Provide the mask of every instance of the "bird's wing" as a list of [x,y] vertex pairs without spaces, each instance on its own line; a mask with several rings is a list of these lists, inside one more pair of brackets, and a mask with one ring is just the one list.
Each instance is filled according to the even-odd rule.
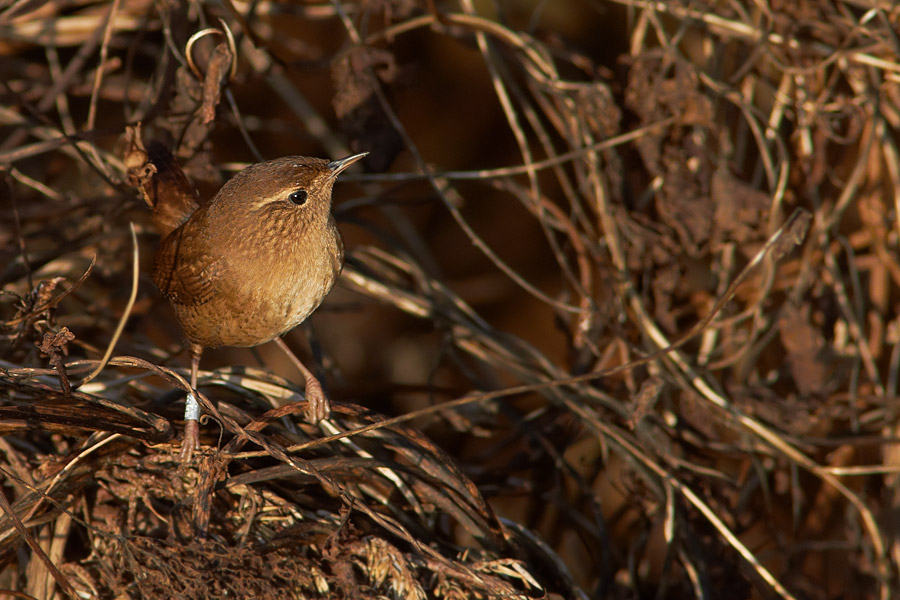
[[214,256],[198,249],[196,244],[191,243],[185,227],[179,227],[162,241],[155,257],[152,277],[157,286],[173,303],[186,306],[195,306],[204,304],[210,301],[215,293],[216,281],[220,274],[221,264]]

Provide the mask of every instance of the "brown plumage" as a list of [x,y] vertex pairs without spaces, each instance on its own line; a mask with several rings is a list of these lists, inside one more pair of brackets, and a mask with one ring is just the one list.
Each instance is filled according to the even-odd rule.
[[[343,265],[343,245],[331,212],[331,191],[337,175],[366,154],[358,154],[334,161],[298,156],[286,157],[253,165],[236,174],[208,203],[200,203],[172,155],[150,144],[146,151],[140,143],[139,134],[132,149],[135,159],[134,180],[153,211],[153,222],[163,237],[155,258],[153,280],[171,302],[186,338],[191,342],[191,387],[196,389],[200,356],[204,347],[233,346],[255,346],[274,339],[287,350],[279,336],[298,325],[316,309],[334,285]],[[296,361],[306,380],[306,395],[309,402],[308,418],[314,422],[326,417],[331,410],[320,384],[308,369]],[[199,407],[192,393],[187,400],[183,458],[188,461],[198,442]]]
[[[187,220],[199,207],[198,194],[167,147],[157,142],[150,142],[144,150],[139,137],[132,133],[131,137],[138,146],[132,146],[142,166],[151,165],[151,173],[146,173],[144,177],[140,178],[139,187],[146,201],[153,211],[152,218],[153,224],[159,234],[164,237]],[[140,136],[139,129],[136,135]]]
[[[247,167],[224,185],[211,202],[201,206],[181,225],[164,238],[156,254],[153,278],[159,288],[171,301],[186,337],[193,343],[206,347],[259,345],[279,336],[299,324],[319,305],[335,283],[343,263],[342,242],[331,213],[331,193],[336,174],[351,163],[302,157],[287,157]],[[302,205],[291,200],[292,195],[296,200],[305,195]]]

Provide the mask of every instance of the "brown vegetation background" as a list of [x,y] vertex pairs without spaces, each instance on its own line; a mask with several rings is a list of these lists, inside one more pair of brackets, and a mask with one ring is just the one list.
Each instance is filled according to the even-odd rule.
[[[890,598],[900,589],[900,455],[898,445],[900,126],[900,10],[889,1],[379,0],[316,2],[16,0],[0,6],[0,345],[1,593],[38,598],[322,598]],[[291,154],[337,157],[368,150],[364,168],[341,177],[333,207],[349,253],[342,279],[320,310],[287,341],[316,366],[336,406],[335,418],[317,428],[304,423],[301,379],[275,347],[207,351],[200,385],[213,418],[202,425],[204,452],[188,467],[177,462],[188,355],[169,308],[146,274],[156,245],[148,210],[126,178],[125,130],[140,121],[145,137],[167,143],[207,199],[240,165]]]

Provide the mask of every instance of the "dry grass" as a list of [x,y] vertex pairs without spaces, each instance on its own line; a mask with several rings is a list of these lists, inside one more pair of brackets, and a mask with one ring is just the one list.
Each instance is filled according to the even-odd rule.
[[[13,2],[0,9],[0,251],[0,427],[2,591],[14,597],[468,598],[519,597],[596,598],[890,598],[900,589],[900,460],[896,403],[900,357],[900,222],[898,8],[888,1],[641,2],[634,0],[565,0],[485,3],[399,0],[309,3],[49,2]],[[337,411],[318,428],[303,423],[303,396],[289,362],[270,349],[211,352],[200,382],[210,420],[203,426],[204,450],[190,468],[178,468],[178,439],[187,359],[168,307],[145,274],[157,240],[122,163],[125,129],[141,121],[146,136],[169,143],[207,198],[239,164],[290,154],[331,156],[370,151],[365,174],[342,178],[334,207],[349,253],[341,283],[305,328]]]

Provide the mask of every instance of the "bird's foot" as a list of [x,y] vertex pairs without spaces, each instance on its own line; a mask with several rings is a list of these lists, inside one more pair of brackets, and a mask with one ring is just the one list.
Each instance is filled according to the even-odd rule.
[[314,376],[306,377],[306,382],[305,393],[308,404],[305,414],[306,419],[309,423],[316,424],[330,415],[331,409],[331,403],[325,394],[321,384]]
[[194,451],[199,448],[199,428],[198,421],[194,420],[185,421],[184,432],[184,436],[180,454],[180,458],[182,465],[190,465]]

